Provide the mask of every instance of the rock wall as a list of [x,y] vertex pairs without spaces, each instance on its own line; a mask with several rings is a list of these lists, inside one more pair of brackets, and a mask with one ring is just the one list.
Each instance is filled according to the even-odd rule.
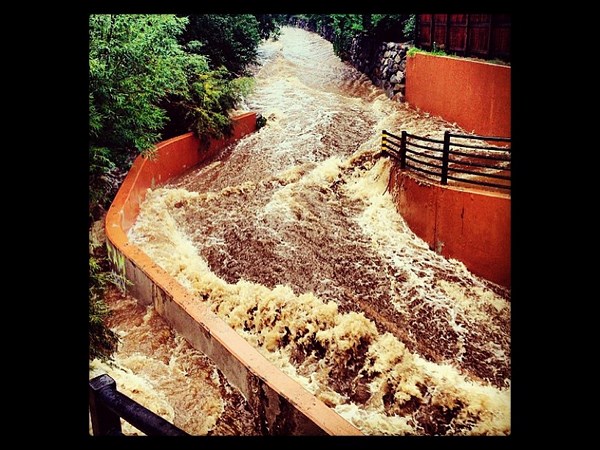
[[376,86],[380,87],[386,92],[387,96],[395,100],[404,101],[405,93],[406,75],[406,61],[408,50],[412,47],[412,43],[377,42],[368,38],[358,37],[353,39],[350,51],[350,63],[356,68],[367,75]]

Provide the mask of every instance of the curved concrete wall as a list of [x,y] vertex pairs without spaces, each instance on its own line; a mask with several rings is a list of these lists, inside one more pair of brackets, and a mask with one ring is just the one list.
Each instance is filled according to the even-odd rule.
[[204,304],[192,295],[167,273],[157,265],[140,249],[128,241],[126,233],[135,221],[147,189],[165,182],[172,177],[186,171],[212,156],[220,149],[256,129],[256,114],[248,113],[234,118],[234,133],[231,138],[211,141],[208,146],[201,146],[199,140],[191,133],[158,143],[154,159],[137,158],[117,194],[107,214],[106,228],[109,256],[115,267],[131,281],[130,291],[140,301],[154,306],[173,328],[179,332],[195,347],[213,360],[231,383],[239,389],[248,401],[260,423],[264,434],[275,435],[362,435],[360,431],[274,366]]
[[408,171],[401,170],[399,164],[395,163],[391,170],[389,189],[394,198],[398,210],[415,234],[425,240],[433,250],[447,258],[453,258],[463,262],[470,271],[497,284],[510,288],[511,282],[511,200],[509,194],[479,191],[473,189],[444,186],[427,181]]
[[450,122],[455,122],[464,129],[481,135],[507,137],[511,137],[511,67],[457,58],[418,53],[407,58],[405,95],[406,101],[422,110],[427,111]]

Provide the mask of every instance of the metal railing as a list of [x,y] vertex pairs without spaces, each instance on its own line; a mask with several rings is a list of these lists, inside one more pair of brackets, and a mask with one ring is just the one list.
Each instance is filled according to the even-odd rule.
[[[510,146],[511,138],[457,134],[446,131],[443,140],[415,135],[402,131],[400,137],[383,129],[382,134],[382,151],[400,161],[400,169],[410,169],[421,173],[446,186],[450,180],[457,183],[467,183],[510,191],[511,171],[511,150]],[[497,142],[510,144],[505,146],[477,145],[471,141]]]
[[128,422],[136,428],[149,436],[188,436],[190,435],[127,396],[117,391],[116,383],[107,373],[94,378],[89,381],[89,406],[93,432],[93,436],[122,435],[121,423],[120,418]]

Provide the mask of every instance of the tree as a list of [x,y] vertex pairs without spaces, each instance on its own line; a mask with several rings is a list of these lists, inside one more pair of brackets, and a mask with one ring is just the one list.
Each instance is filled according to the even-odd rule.
[[187,81],[183,67],[189,57],[178,44],[177,36],[183,32],[187,20],[170,15],[92,15],[90,19],[89,87],[90,97],[90,139],[92,146],[109,148],[114,151],[132,148],[144,153],[155,144],[167,119],[166,114],[158,105],[159,101],[168,94],[183,94],[187,88]]
[[[116,171],[127,169],[134,156],[140,153],[150,154],[154,145],[159,139],[194,130],[202,139],[221,136],[231,126],[228,113],[249,89],[251,83],[247,80],[236,80],[224,67],[210,68],[208,57],[198,53],[197,49],[210,49],[209,45],[202,47],[197,41],[189,43],[189,52],[178,40],[186,29],[188,18],[171,15],[91,15],[90,19],[89,82],[89,114],[90,206],[91,216],[97,216],[99,212],[91,213],[114,197],[119,181]],[[204,43],[221,42],[230,35],[240,38],[229,43],[237,58],[227,63],[234,68],[246,64],[256,52],[258,38],[258,23],[253,15],[227,16],[196,16],[193,27],[202,25],[216,33]],[[234,56],[223,54],[223,59]],[[212,53],[220,54],[215,47]]]
[[[251,14],[219,15],[215,14],[190,15],[188,25],[180,40],[182,44],[186,45],[189,51],[206,55],[211,69],[218,69],[222,66],[234,75],[239,76],[246,74],[246,68],[256,60],[258,46],[261,40],[261,33],[259,22],[255,16]],[[267,31],[263,30],[263,35]]]
[[334,33],[334,39],[333,44],[334,52],[342,59],[349,59],[349,53],[353,38],[361,32],[365,30],[364,26],[367,21],[364,17],[366,15],[354,14],[332,14]]
[[280,31],[280,26],[284,19],[284,15],[280,14],[259,14],[255,16],[258,22],[259,30],[259,34],[262,39],[266,40],[272,37],[276,39],[279,37]]
[[118,186],[118,178],[115,174],[115,170],[126,165],[138,152],[149,152],[160,137],[167,118],[165,111],[159,107],[159,102],[168,94],[183,94],[187,88],[187,81],[183,67],[189,57],[178,44],[176,37],[183,31],[187,20],[170,15],[91,15],[89,21],[89,114],[90,214],[111,199]]

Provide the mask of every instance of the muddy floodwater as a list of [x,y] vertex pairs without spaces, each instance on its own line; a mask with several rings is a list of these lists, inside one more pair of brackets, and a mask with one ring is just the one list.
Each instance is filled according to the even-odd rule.
[[[194,348],[172,329],[153,308],[140,305],[135,298],[120,292],[114,287],[105,294],[105,301],[112,313],[106,324],[119,335],[120,343],[112,363],[105,363],[95,360],[90,364],[90,378],[105,373],[114,378],[118,390],[188,433],[194,435],[236,436],[243,435],[259,435],[260,427],[242,395],[228,383],[218,368],[210,359]],[[122,433],[131,437],[144,434],[121,419]]]
[[[465,133],[456,126],[389,99],[363,75],[335,57],[331,44],[314,33],[286,26],[279,40],[261,44],[255,91],[246,99],[245,109],[257,111],[268,119],[266,126],[225,149],[212,160],[161,187],[150,190],[128,237],[273,363],[367,435],[510,435],[511,338],[510,327],[510,291],[471,274],[462,263],[439,256],[411,231],[396,210],[387,187],[391,162],[378,154],[382,129],[440,138],[446,130]],[[190,399],[164,408],[183,408],[191,421],[204,410],[191,392]],[[165,365],[181,340],[162,347],[160,335],[149,339]],[[217,431],[218,416],[198,429],[197,435]],[[189,379],[166,371],[163,376],[177,386]],[[253,429],[239,424],[232,432],[252,434]],[[153,311],[146,311],[143,319],[151,322]],[[219,392],[218,386],[207,382],[211,391]],[[200,369],[194,376],[207,378]]]

